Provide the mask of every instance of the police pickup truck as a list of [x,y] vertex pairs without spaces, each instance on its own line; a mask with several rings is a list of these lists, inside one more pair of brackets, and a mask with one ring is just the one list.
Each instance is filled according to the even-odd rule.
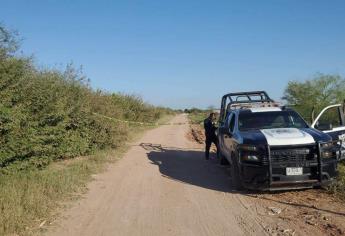
[[[277,190],[308,188],[328,185],[334,180],[337,174],[337,165],[341,154],[340,147],[342,142],[332,136],[333,132],[339,132],[341,126],[333,128],[331,124],[321,122],[322,112],[310,127],[296,111],[277,104],[263,90],[254,92],[232,93],[224,95],[222,99],[219,126],[217,134],[219,145],[219,158],[222,164],[230,163],[232,182],[236,189]],[[338,125],[344,125],[344,120],[340,120]]]

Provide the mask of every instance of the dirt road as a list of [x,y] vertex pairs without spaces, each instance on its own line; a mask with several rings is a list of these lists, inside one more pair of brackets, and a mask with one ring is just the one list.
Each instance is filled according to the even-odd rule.
[[[326,232],[311,224],[287,219],[285,215],[289,206],[273,199],[269,199],[269,195],[259,196],[255,194],[239,193],[232,191],[228,169],[218,165],[216,161],[204,161],[202,146],[185,138],[190,127],[186,125],[171,125],[163,126],[147,132],[144,137],[131,148],[124,158],[114,164],[105,172],[96,176],[94,181],[90,183],[88,193],[70,209],[48,230],[48,235],[81,235],[85,236],[106,235],[303,235],[307,234],[322,235]],[[187,121],[186,115],[180,115],[174,118],[173,122],[183,123]],[[339,215],[340,219],[344,219],[344,215]],[[343,232],[337,231],[335,235]]]

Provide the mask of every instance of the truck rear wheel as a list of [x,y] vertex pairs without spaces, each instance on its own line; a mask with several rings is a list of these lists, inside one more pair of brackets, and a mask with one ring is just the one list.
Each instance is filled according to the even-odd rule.
[[232,155],[231,172],[231,179],[233,188],[235,188],[237,190],[243,190],[243,186],[241,181],[239,169],[237,158],[235,155]]

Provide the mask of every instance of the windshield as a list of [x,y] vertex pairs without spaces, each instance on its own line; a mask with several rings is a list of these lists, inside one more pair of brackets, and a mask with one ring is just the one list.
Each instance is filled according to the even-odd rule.
[[308,126],[304,120],[297,113],[293,111],[276,111],[272,112],[259,112],[253,113],[249,112],[241,113],[239,116],[239,131],[255,130],[262,129],[285,128],[308,128]]

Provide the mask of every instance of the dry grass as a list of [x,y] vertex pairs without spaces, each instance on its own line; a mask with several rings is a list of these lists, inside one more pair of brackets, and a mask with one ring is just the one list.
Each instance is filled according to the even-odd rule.
[[339,197],[345,200],[345,164],[344,162],[339,164],[338,169],[339,174],[337,178],[337,180],[334,184],[329,187],[329,191],[332,193],[333,193]]
[[199,124],[199,125],[203,124],[204,118],[205,120],[208,116],[209,114],[210,113],[206,111],[204,112],[192,113],[188,114],[188,117],[192,125],[193,124]]
[[37,231],[43,222],[48,223],[51,219],[55,210],[62,206],[64,201],[77,198],[82,192],[86,190],[86,185],[91,179],[92,174],[96,173],[102,170],[105,163],[116,160],[122,152],[108,151],[104,151],[95,155],[87,157],[83,157],[55,163],[42,170],[38,170],[24,171],[0,176],[0,210],[1,214],[0,221],[0,235],[6,235],[15,233],[21,235],[30,235]]
[[[106,163],[114,162],[121,157],[128,149],[128,144],[119,147],[115,150],[110,150],[99,152],[94,155],[55,162],[42,170],[35,169],[26,171],[20,171],[0,176],[0,235],[29,235],[36,234],[42,226],[47,225],[56,216],[56,212],[68,201],[80,197],[81,193],[85,192],[87,183],[92,179],[92,175],[103,170]],[[137,126],[132,126],[129,139],[132,141],[142,136],[143,132],[153,127]],[[171,119],[172,115],[161,118],[160,122],[164,122]]]

